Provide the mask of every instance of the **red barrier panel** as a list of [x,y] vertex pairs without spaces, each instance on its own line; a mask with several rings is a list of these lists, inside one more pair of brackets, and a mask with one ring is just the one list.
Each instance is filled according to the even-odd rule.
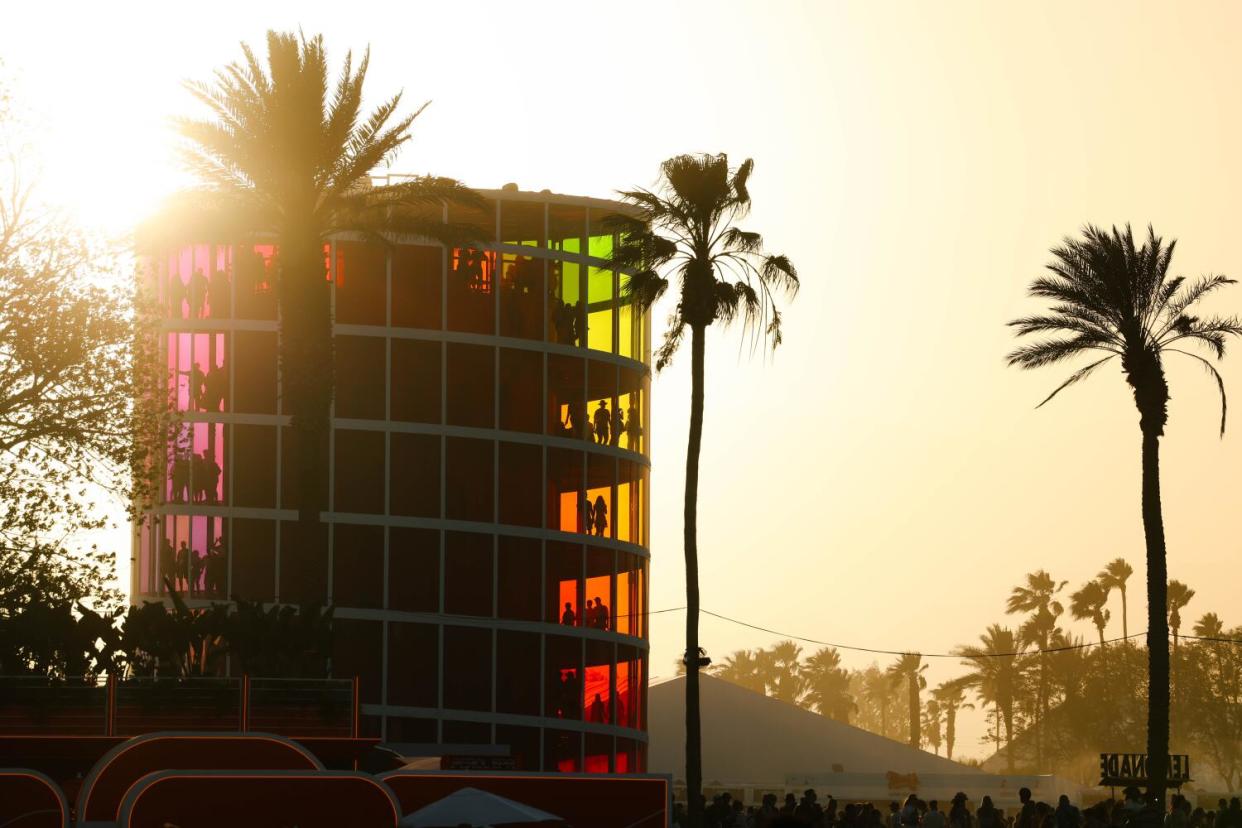
[[665,828],[669,825],[670,778],[662,775],[602,775],[495,773],[480,772],[467,774],[429,771],[394,771],[377,777],[395,792],[405,815],[414,812],[463,787],[474,787],[558,815],[576,828]]
[[51,779],[36,771],[24,769],[0,769],[0,826],[12,825],[16,828],[67,828],[69,821],[69,810],[67,800],[62,792]]
[[169,823],[182,828],[218,828],[224,826],[267,825],[295,825],[301,828],[396,828],[401,812],[392,791],[371,776],[357,772],[327,771],[307,772],[161,771],[144,776],[124,796],[117,825],[121,828],[161,828]]
[[154,733],[133,738],[115,747],[102,757],[83,782],[77,798],[78,821],[113,821],[117,818],[122,800],[128,790],[141,778],[155,771],[168,770],[279,770],[316,771],[324,769],[318,759],[305,748],[286,738],[269,734]]

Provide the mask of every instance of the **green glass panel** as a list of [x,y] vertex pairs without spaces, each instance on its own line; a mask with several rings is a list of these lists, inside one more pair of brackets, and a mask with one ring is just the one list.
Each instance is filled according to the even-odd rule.
[[613,236],[610,234],[606,235],[598,235],[589,237],[588,244],[588,255],[597,258],[606,259],[611,257],[613,249]]

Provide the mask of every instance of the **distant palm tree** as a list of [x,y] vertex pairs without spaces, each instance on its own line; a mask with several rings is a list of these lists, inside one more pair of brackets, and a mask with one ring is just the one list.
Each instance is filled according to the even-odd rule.
[[719,321],[725,325],[739,318],[757,331],[774,347],[781,342],[781,317],[773,293],[795,294],[799,285],[794,265],[784,255],[764,255],[762,236],[736,226],[747,217],[752,203],[747,184],[754,164],[749,158],[733,170],[724,155],[679,155],[662,163],[659,188],[622,191],[619,196],[640,211],[636,217],[616,216],[611,221],[620,235],[612,257],[614,265],[632,273],[622,290],[644,311],[662,297],[675,279],[680,293],[665,337],[655,356],[657,371],[668,365],[681,345],[688,327],[691,338],[691,400],[684,501],[684,549],[687,582],[686,657],[688,664],[686,688],[687,765],[686,776],[690,828],[701,828],[701,742],[697,675],[702,666],[698,632],[700,602],[698,580],[697,507],[704,406],[706,328]]
[[1104,631],[1111,614],[1106,607],[1108,591],[1098,580],[1092,580],[1083,585],[1079,590],[1071,594],[1071,614],[1077,620],[1090,620],[1097,629],[1100,645],[1105,646]]
[[942,726],[943,713],[937,699],[931,698],[924,705],[922,729],[926,734],[926,741],[933,749],[934,754],[939,755],[939,748],[942,743]]
[[917,653],[908,653],[900,656],[888,669],[887,673],[894,687],[904,681],[907,687],[910,727],[909,742],[912,747],[919,749],[921,744],[920,727],[922,705],[920,697],[920,690],[926,688],[927,684],[926,678],[922,675],[926,670],[928,665],[922,663],[922,655]]
[[[749,650],[738,650],[729,655],[720,663],[712,668],[710,672],[716,677],[761,694],[767,693],[764,678],[761,673],[761,664],[755,653]],[[684,661],[678,661],[680,667],[684,672]]]
[[841,667],[840,654],[835,648],[826,647],[819,650],[807,659],[802,668],[806,689],[805,703],[822,715],[849,724],[851,712],[857,708],[849,689],[850,680],[848,672]]
[[863,693],[869,705],[878,712],[880,721],[880,735],[888,738],[888,710],[891,699],[892,689],[892,681],[888,675],[873,667],[864,676]]
[[1142,442],[1142,512],[1146,543],[1148,624],[1148,793],[1162,803],[1166,793],[1169,722],[1170,665],[1166,603],[1167,575],[1166,546],[1159,487],[1159,442],[1168,419],[1169,390],[1162,359],[1172,353],[1195,360],[1215,378],[1222,398],[1221,434],[1225,427],[1224,379],[1208,359],[1177,347],[1181,344],[1206,346],[1219,359],[1223,357],[1228,336],[1242,335],[1242,322],[1235,318],[1198,317],[1189,312],[1206,293],[1233,282],[1216,274],[1188,284],[1183,277],[1169,278],[1168,270],[1176,242],[1165,245],[1149,226],[1147,242],[1137,246],[1131,229],[1106,231],[1088,224],[1080,238],[1068,238],[1052,252],[1051,275],[1036,279],[1029,288],[1032,295],[1055,303],[1048,314],[1021,318],[1011,322],[1019,335],[1052,333],[1060,336],[1019,347],[1008,355],[1009,364],[1025,368],[1043,367],[1086,353],[1105,354],[1069,376],[1040,406],[1105,363],[1118,359],[1140,415]]
[[1065,581],[1057,582],[1044,570],[1026,574],[1025,586],[1014,587],[1007,602],[1007,613],[1028,612],[1032,614],[1019,626],[1019,638],[1024,644],[1033,646],[1040,651],[1038,658],[1038,678],[1036,690],[1036,726],[1035,741],[1036,764],[1042,771],[1046,742],[1045,726],[1050,704],[1050,685],[1048,656],[1046,652],[1053,637],[1058,631],[1057,620],[1064,611],[1063,605],[1054,596],[1066,585]]
[[1015,704],[1021,679],[1020,658],[1024,648],[1012,630],[992,623],[980,638],[981,646],[968,645],[958,649],[957,653],[972,670],[960,679],[964,686],[974,688],[982,703],[994,705],[998,722],[998,732],[1003,721],[1005,731],[1007,770],[1012,773],[1014,768],[1012,744],[1013,745]]
[[1123,638],[1128,641],[1128,616],[1126,583],[1133,573],[1132,567],[1122,558],[1118,557],[1107,564],[1103,570],[1097,574],[1097,580],[1108,590],[1117,589],[1121,596],[1122,604]]
[[1173,634],[1174,649],[1176,650],[1182,621],[1180,610],[1186,607],[1189,602],[1195,595],[1195,591],[1182,582],[1174,580],[1168,582],[1167,595],[1167,610],[1169,617],[1169,625]]
[[375,239],[387,233],[412,233],[455,244],[470,235],[440,222],[444,202],[479,203],[479,196],[451,179],[424,177],[389,186],[371,187],[370,175],[388,163],[410,139],[410,126],[426,105],[398,118],[401,93],[391,97],[365,116],[360,108],[370,51],[355,68],[348,52],[336,85],[330,85],[328,61],[322,38],[268,31],[266,65],[243,43],[243,59],[217,71],[213,83],[187,83],[187,89],[213,113],[210,120],[182,119],[179,123],[187,165],[206,187],[179,197],[166,216],[168,225],[229,242],[266,235],[274,237],[278,250],[282,394],[297,438],[299,507],[303,524],[317,522],[325,502],[329,413],[334,392],[332,323],[329,284],[325,279],[324,243],[332,233],[351,230]]
[[758,651],[756,655],[760,675],[766,684],[768,696],[793,704],[797,703],[803,692],[804,684],[800,661],[802,650],[795,642],[787,640],[776,643],[772,648]]
[[946,757],[952,760],[956,737],[955,724],[957,710],[962,709],[974,709],[974,705],[965,701],[965,685],[961,679],[955,679],[941,684],[933,690],[933,696],[938,703],[945,720],[945,731]]
[[1195,623],[1193,630],[1194,634],[1199,637],[1216,638],[1223,637],[1224,627],[1222,621],[1216,613],[1212,612],[1208,612],[1203,615],[1199,621]]

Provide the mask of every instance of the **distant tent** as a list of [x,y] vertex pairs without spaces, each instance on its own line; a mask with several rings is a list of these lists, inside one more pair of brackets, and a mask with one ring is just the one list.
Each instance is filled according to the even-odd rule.
[[461,825],[469,825],[475,828],[500,828],[504,826],[563,825],[561,818],[530,806],[471,787],[465,787],[429,805],[402,818],[399,825],[405,828],[455,828]]

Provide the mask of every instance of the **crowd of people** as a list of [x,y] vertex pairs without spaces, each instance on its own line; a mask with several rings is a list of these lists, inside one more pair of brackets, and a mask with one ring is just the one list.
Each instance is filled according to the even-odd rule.
[[[990,796],[984,796],[977,808],[972,808],[966,794],[959,791],[949,803],[922,799],[911,793],[903,802],[889,801],[886,811],[871,802],[841,804],[830,796],[824,804],[813,789],[808,789],[800,798],[789,792],[781,804],[776,794],[765,794],[760,805],[747,807],[727,792],[714,797],[710,804],[705,802],[705,828],[891,828],[1242,828],[1242,805],[1237,797],[1228,802],[1220,798],[1216,811],[1193,806],[1185,796],[1172,795],[1166,812],[1135,787],[1125,788],[1123,800],[1106,799],[1081,810],[1062,794],[1055,806],[1033,799],[1031,790],[1024,787],[1019,790],[1020,807],[1011,815],[994,806]],[[672,824],[676,828],[687,826],[684,804],[675,803]]]
[[192,598],[224,598],[227,586],[227,560],[223,536],[218,536],[212,541],[205,554],[190,548],[184,540],[176,548],[168,537],[161,538],[159,557],[160,588],[162,592],[174,591]]

